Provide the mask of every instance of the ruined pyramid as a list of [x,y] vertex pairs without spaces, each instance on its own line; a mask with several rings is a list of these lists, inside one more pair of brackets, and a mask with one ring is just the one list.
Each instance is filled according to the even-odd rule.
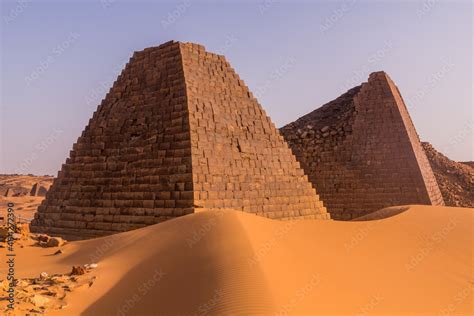
[[81,239],[134,229],[198,211],[230,208],[278,219],[307,218],[328,219],[329,215],[287,144],[257,101],[223,56],[206,52],[203,46],[189,43],[169,42],[159,46],[136,52],[124,69],[82,133],[38,210],[31,225],[32,231],[64,236],[69,239]]
[[377,72],[371,74],[367,82],[350,90],[336,99],[280,129],[324,202],[332,218],[346,220],[356,218],[387,206],[413,204],[444,205],[441,193],[404,102],[397,87],[385,72]]

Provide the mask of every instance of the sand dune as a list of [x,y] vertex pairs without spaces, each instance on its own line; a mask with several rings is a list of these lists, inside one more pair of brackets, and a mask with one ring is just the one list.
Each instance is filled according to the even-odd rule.
[[[53,257],[51,248],[27,247],[17,249],[17,278],[34,277],[44,271],[50,273],[68,273],[72,265],[96,262],[100,265],[92,273],[98,277],[90,289],[70,293],[66,309],[53,311],[51,315],[195,315],[218,314],[335,315],[472,315],[473,263],[473,233],[474,209],[422,206],[410,206],[382,212],[395,216],[379,220],[349,222],[327,221],[276,221],[236,211],[202,212],[141,229],[92,240],[68,243],[63,249],[66,253]],[[3,276],[6,268],[2,264],[0,272]]]

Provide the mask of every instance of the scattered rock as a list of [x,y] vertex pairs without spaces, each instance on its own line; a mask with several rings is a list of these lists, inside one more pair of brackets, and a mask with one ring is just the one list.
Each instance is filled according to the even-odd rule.
[[[12,235],[13,240],[18,240],[28,236],[29,234],[29,226],[30,225],[26,224],[17,223],[15,227],[15,229]],[[5,224],[4,226],[0,226],[0,241],[4,243],[7,239],[9,230],[7,226]]]
[[60,249],[58,250],[53,254],[56,255],[63,254],[64,252]]
[[45,243],[45,247],[58,247],[63,245],[64,243],[65,245],[65,240],[64,240],[60,237],[50,237],[48,241]]
[[[32,309],[39,310],[38,314],[48,314],[51,310],[64,308],[67,305],[66,300],[68,293],[77,290],[86,289],[93,285],[96,277],[64,275],[49,275],[43,271],[38,278],[23,279],[19,279],[16,286],[16,299],[18,303],[15,315],[27,315]],[[6,291],[9,286],[8,280],[5,280],[0,283],[0,291]],[[10,315],[5,305],[0,306],[0,315]],[[75,267],[76,269],[83,270],[81,267]]]
[[47,235],[42,234],[37,236],[37,240],[40,242],[48,242],[48,241],[50,237]]
[[6,279],[5,279],[1,281],[0,284],[0,289],[4,291],[7,291],[9,287],[9,281]]
[[86,273],[86,269],[84,267],[78,266],[73,266],[72,268],[71,275],[82,275]]
[[29,224],[23,223],[17,223],[16,226],[15,232],[21,234],[23,236],[28,236],[30,233]]
[[98,264],[94,263],[90,263],[92,264],[85,264],[84,267],[85,268],[89,270],[90,269],[94,269],[98,267]]
[[329,126],[323,126],[325,127],[321,128],[321,132],[324,133],[329,130]]
[[69,277],[67,276],[59,275],[55,275],[51,277],[51,281],[52,280],[54,284],[61,284],[66,283],[69,279]]
[[38,245],[42,247],[59,247],[65,244],[67,241],[63,239],[60,237],[53,237],[43,234],[39,235],[32,237],[38,241]]
[[5,241],[8,235],[8,228],[6,226],[2,226],[1,228],[0,226],[0,241]]
[[31,304],[33,304],[36,307],[42,307],[49,302],[49,300],[48,298],[41,295],[36,294],[29,298]]

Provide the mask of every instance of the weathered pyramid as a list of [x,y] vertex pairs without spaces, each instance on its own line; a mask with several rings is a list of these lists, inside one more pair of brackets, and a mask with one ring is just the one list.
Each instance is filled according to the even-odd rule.
[[40,183],[36,183],[34,184],[33,184],[32,188],[30,191],[30,196],[45,196],[47,192],[47,190],[45,186],[38,184]]
[[13,189],[11,188],[7,188],[7,189],[4,195],[6,197],[11,197],[15,195],[15,193]]
[[246,86],[223,57],[205,51],[202,46],[188,43],[171,42],[135,53],[95,113],[71,152],[32,222],[32,231],[60,235],[70,239],[88,238],[141,227],[201,210],[231,208],[279,219],[304,218],[330,218],[318,196],[285,141]]
[[368,82],[350,90],[335,100],[283,127],[281,131],[293,150],[325,204],[333,219],[350,219],[358,217],[387,206],[409,204],[426,204],[443,205],[443,200],[434,176],[406,107],[398,89],[385,72],[371,73]]

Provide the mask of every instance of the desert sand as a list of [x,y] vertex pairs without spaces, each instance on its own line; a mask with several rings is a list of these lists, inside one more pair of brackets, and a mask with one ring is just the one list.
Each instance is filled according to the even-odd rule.
[[[26,243],[23,248],[17,246],[16,278],[22,279],[38,277],[41,272],[67,275],[73,266],[97,262],[98,267],[87,274],[89,278],[97,277],[91,285],[72,291],[64,299],[65,308],[47,311],[49,315],[161,315],[252,314],[307,315],[473,315],[473,233],[474,209],[427,206],[406,206],[386,209],[365,217],[363,221],[348,222],[307,220],[293,221],[276,221],[237,211],[200,212],[141,229],[86,241],[70,242],[60,248],[65,253],[54,255],[58,248],[42,248]],[[0,270],[1,275],[7,274],[4,263]],[[5,256],[6,248],[0,248],[0,255]]]
[[26,196],[10,197],[6,197],[0,196],[0,217],[6,219],[7,209],[7,203],[14,203],[15,207],[15,213],[19,220],[23,221],[27,221],[33,219],[38,206],[44,198],[39,196],[32,196],[24,195]]

